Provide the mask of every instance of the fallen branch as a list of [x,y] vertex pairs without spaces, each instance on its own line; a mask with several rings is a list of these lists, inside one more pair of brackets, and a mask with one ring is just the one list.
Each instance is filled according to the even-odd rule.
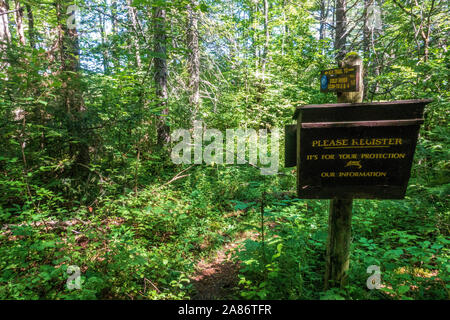
[[195,165],[191,165],[191,166],[183,170],[175,175],[172,179],[160,186],[161,187],[157,189],[159,189],[175,181],[185,177],[190,176],[190,174],[184,175],[180,175],[183,173],[191,169]]
[[[146,278],[144,278],[144,283],[149,282],[152,287],[159,293],[161,293],[161,292],[156,286],[153,282]],[[144,293],[145,291],[145,286],[144,288]]]

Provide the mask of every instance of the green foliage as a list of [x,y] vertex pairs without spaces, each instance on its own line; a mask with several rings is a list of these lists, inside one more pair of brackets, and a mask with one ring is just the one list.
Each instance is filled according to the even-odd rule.
[[[261,176],[259,169],[245,165],[174,165],[168,155],[169,147],[157,144],[157,128],[165,107],[164,122],[172,129],[191,128],[193,119],[202,119],[208,128],[281,128],[292,121],[293,108],[299,105],[335,102],[335,96],[319,93],[319,71],[336,66],[331,29],[325,24],[325,38],[318,36],[320,9],[319,1],[270,1],[266,27],[262,2],[247,0],[220,1],[202,0],[192,9],[199,15],[200,104],[192,105],[191,53],[187,39],[188,0],[167,1],[133,0],[138,23],[133,27],[127,2],[121,0],[114,11],[107,2],[78,1],[81,11],[78,39],[80,55],[70,51],[67,43],[61,44],[64,17],[58,17],[54,4],[28,1],[35,25],[25,15],[25,45],[19,39],[16,17],[8,14],[11,39],[0,40],[0,299],[187,299],[196,296],[195,278],[199,261],[213,258],[216,251],[245,238],[241,247],[232,247],[233,261],[241,265],[230,299],[449,299],[450,172],[449,89],[448,11],[446,5],[427,0],[403,9],[393,0],[382,1],[383,28],[367,37],[360,14],[364,14],[363,2],[349,3],[348,18],[356,26],[348,31],[348,49],[364,57],[367,101],[432,98],[425,112],[425,122],[421,129],[406,198],[401,201],[355,200],[348,287],[322,291],[328,222],[328,201],[305,201],[295,198],[295,171],[282,168],[279,176]],[[155,50],[153,11],[158,6],[167,10],[166,56]],[[155,58],[164,59],[168,69],[168,99],[161,104],[155,79]],[[381,289],[367,289],[368,266],[380,266]],[[80,267],[81,289],[67,289],[68,266]],[[430,23],[428,43],[413,29]],[[67,68],[79,58],[80,68]],[[331,18],[334,8],[329,8],[327,24]],[[76,97],[76,104],[67,103]]]

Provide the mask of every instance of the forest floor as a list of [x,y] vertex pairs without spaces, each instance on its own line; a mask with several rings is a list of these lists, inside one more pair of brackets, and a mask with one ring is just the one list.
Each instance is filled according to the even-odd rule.
[[246,231],[240,233],[230,242],[218,249],[215,253],[211,255],[212,259],[201,259],[197,264],[195,268],[196,272],[191,278],[195,291],[192,300],[220,300],[238,298],[236,290],[239,286],[239,275],[240,261],[236,259],[234,253],[243,249],[243,242],[248,239],[256,240],[259,234],[253,231]]
[[[426,184],[416,177],[412,178],[407,197],[402,201],[381,201],[355,200],[353,204],[350,286],[345,290],[322,291],[328,220],[329,201],[303,200],[285,194],[284,190],[292,190],[295,186],[292,178],[286,182],[281,178],[260,182],[252,170],[204,168],[200,167],[178,185],[143,189],[137,196],[133,193],[103,199],[104,203],[93,210],[81,207],[78,211],[55,213],[49,208],[36,214],[34,207],[10,215],[0,221],[0,299],[67,299],[198,300],[281,299],[285,300],[310,299],[414,299],[418,300],[449,299],[449,273],[448,202],[444,197],[449,187],[422,187]],[[382,273],[381,290],[368,290],[368,266],[379,266]],[[80,290],[68,289],[69,266],[80,267]],[[265,232],[262,242],[261,229]]]

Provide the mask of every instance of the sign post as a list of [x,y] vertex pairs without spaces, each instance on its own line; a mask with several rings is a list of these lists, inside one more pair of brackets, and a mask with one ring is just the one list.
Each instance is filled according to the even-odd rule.
[[[383,102],[363,103],[362,59],[356,54],[347,55],[339,69],[328,70],[322,73],[321,82],[321,90],[327,92],[336,92],[338,96],[338,104],[329,104],[298,106],[294,114],[297,124],[286,126],[285,159],[285,167],[297,166],[297,192],[299,198],[330,199],[329,226],[327,244],[324,290],[334,287],[344,287],[347,281],[351,232],[352,202],[354,198],[369,199],[404,199],[409,179],[420,126],[424,122],[423,113],[425,105],[433,100],[410,100]],[[328,86],[330,79],[354,79],[356,91],[341,91],[340,87]]]
[[[347,274],[349,267],[349,254],[351,235],[352,201],[351,196],[339,197],[330,200],[329,221],[326,254],[326,264],[324,280],[324,291],[331,287],[343,287],[347,282]],[[342,73],[347,77],[334,78],[337,82],[341,81],[350,92],[345,92],[341,91],[337,93],[339,103],[362,103],[364,86],[362,77],[363,73],[363,65],[362,58],[358,56],[352,55],[345,58],[342,64],[344,71],[350,70],[346,73]]]

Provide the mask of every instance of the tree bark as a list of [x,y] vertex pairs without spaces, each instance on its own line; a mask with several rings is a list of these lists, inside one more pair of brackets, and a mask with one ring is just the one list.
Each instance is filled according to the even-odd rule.
[[28,21],[28,29],[29,43],[31,48],[34,49],[35,49],[35,35],[34,18],[32,10],[30,5],[28,4],[26,4],[27,15]]
[[347,29],[346,6],[346,0],[336,0],[335,15],[335,39],[334,48],[336,52],[336,61],[338,62],[342,61],[345,56],[347,48],[346,47]]
[[254,11],[251,14],[253,34],[253,38],[252,36],[254,50],[255,70],[257,70],[259,65],[259,61],[260,57],[259,56],[259,52],[258,48],[259,46],[258,25],[259,21],[258,20],[258,13],[259,11],[258,2],[255,2],[255,7]]
[[99,24],[101,40],[101,44],[102,60],[104,74],[106,75],[110,74],[109,65],[109,49],[107,43],[108,43],[107,38],[107,36],[105,28],[105,20],[101,13],[100,15],[99,13]]
[[25,38],[23,22],[23,9],[20,5],[20,2],[16,0],[15,3],[15,16],[16,28],[18,36],[19,43],[22,45],[25,45]]
[[166,43],[167,39],[166,34],[166,10],[162,7],[155,7],[154,10],[154,50],[157,55],[154,60],[154,69],[155,73],[154,78],[156,90],[156,96],[161,110],[161,114],[158,118],[157,123],[157,139],[158,145],[162,146],[169,143],[170,137],[169,127],[167,124],[167,118],[169,111],[167,105],[167,100],[168,96],[167,91],[167,62],[166,58],[167,52]]
[[286,0],[283,0],[282,5],[282,13],[283,21],[282,32],[282,36],[281,53],[283,57],[285,53],[285,48],[286,38],[288,34],[287,18],[286,11]]
[[112,0],[111,3],[111,17],[110,15],[111,21],[110,19],[111,27],[111,34],[109,38],[108,36],[109,52],[109,56],[108,56],[114,67],[113,70],[120,70],[120,66],[119,55],[118,55],[115,43],[116,43],[116,38],[118,34],[118,21],[117,17],[118,13],[118,5],[117,0]]
[[8,2],[3,0],[0,0],[0,70],[2,70],[9,65],[8,60],[7,53],[11,40],[11,36],[9,28],[9,22],[8,13],[7,13],[9,9]]
[[135,51],[136,63],[137,68],[140,70],[142,66],[142,63],[140,53],[140,48],[138,36],[137,31],[138,33],[138,22],[137,17],[136,10],[132,5],[132,0],[127,0],[128,14],[132,23],[133,31],[132,39]]
[[[369,7],[377,3],[375,0],[364,0],[364,18],[363,41],[363,49],[365,57],[369,64],[364,71],[364,99],[368,99],[368,79],[367,75],[370,71],[376,77],[380,76],[382,62],[376,51],[375,46],[375,42],[379,34],[379,32],[372,25],[372,28],[369,28],[369,18],[375,19],[375,17],[369,17]],[[378,81],[374,81],[370,92],[376,93],[379,89],[379,85]]]
[[190,4],[187,5],[188,16],[187,37],[187,46],[189,50],[188,66],[189,76],[189,84],[190,96],[189,100],[192,112],[192,117],[195,118],[200,104],[200,94],[199,90],[200,82],[200,59],[199,48],[198,25],[198,13],[195,8],[199,5],[197,0],[191,0]]
[[107,58],[105,52],[106,48],[105,39],[105,31],[103,18],[101,14],[99,14],[99,24],[101,43],[102,58],[103,70],[104,74],[108,74],[108,65]]
[[320,40],[324,40],[326,36],[326,22],[328,17],[329,9],[329,4],[330,0],[321,0],[320,3],[320,21],[319,34],[319,38]]
[[62,103],[69,119],[68,126],[68,130],[71,140],[69,144],[69,150],[71,157],[75,158],[75,164],[72,168],[72,175],[80,177],[86,175],[89,171],[87,168],[90,162],[90,156],[87,138],[83,124],[84,119],[84,115],[86,111],[82,94],[79,56],[80,58],[78,34],[76,28],[68,28],[66,22],[68,15],[66,17],[67,6],[60,0],[56,2],[56,7],[58,23],[58,42],[59,56],[61,64],[62,96]]
[[265,40],[263,49],[262,60],[262,64],[261,69],[263,77],[263,83],[265,80],[265,75],[267,62],[268,58],[269,42],[269,30],[268,13],[269,9],[268,4],[268,0],[264,0],[264,26]]
[[[363,50],[364,58],[368,61],[369,61],[370,55],[370,31],[368,27],[368,8],[370,4],[371,4],[373,0],[364,0],[364,15],[363,36]],[[367,74],[369,69],[369,65],[366,69],[365,67],[364,73],[365,73],[363,77],[364,81],[364,86],[363,99],[367,99],[367,89],[368,79]]]
[[117,0],[112,0],[111,3],[111,18],[112,32],[113,34],[117,34]]

